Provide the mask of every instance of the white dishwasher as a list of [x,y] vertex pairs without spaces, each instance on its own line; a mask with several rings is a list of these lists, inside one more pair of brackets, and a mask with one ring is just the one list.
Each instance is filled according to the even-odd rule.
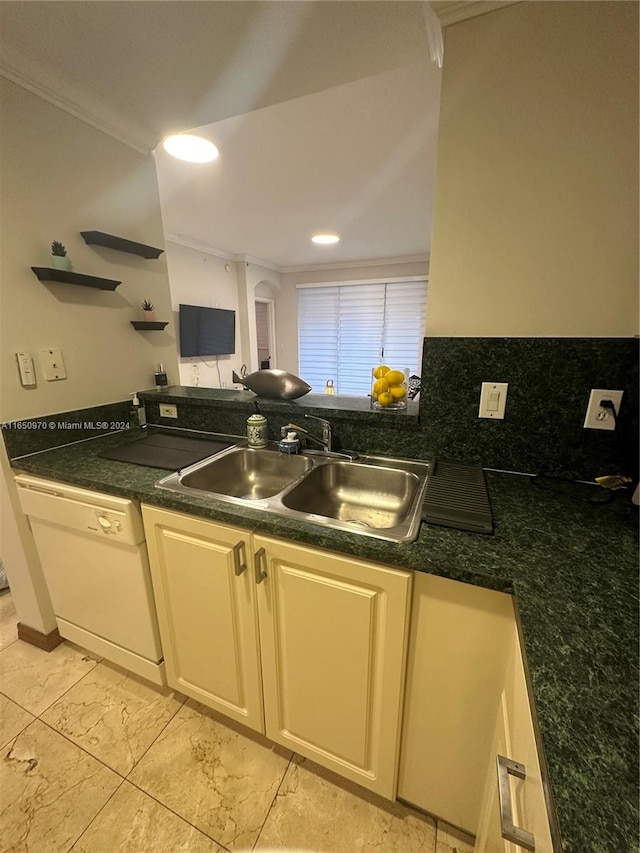
[[55,613],[59,632],[61,636],[157,684],[166,683],[141,512],[136,502],[20,474],[15,479],[22,508],[30,523]]

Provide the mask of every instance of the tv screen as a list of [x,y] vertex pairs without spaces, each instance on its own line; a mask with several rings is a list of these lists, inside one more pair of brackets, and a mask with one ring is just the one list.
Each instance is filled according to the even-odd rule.
[[179,304],[180,352],[181,357],[227,355],[235,354],[235,311],[231,310]]

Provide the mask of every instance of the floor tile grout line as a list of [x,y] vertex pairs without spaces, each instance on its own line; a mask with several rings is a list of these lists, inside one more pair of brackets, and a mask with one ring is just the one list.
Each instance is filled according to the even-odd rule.
[[5,645],[3,645],[0,649],[0,653],[6,650],[20,639],[17,635],[16,637]]
[[60,731],[51,724],[46,721],[39,718],[35,718],[54,733],[60,736],[91,758],[99,763],[104,767],[119,776],[123,781],[127,781],[127,777],[120,772],[109,765],[103,760],[98,757],[76,742],[63,732]]
[[[125,777],[129,781],[129,777],[135,768],[154,745],[177,715],[184,706],[186,702],[187,697],[182,694],[178,693],[178,695],[183,696],[183,699],[179,706],[171,716],[170,716],[149,745],[142,753],[138,759],[134,761],[132,766]],[[174,696],[177,692],[174,689]]]
[[228,850],[217,839],[205,832],[189,820],[169,806],[153,794],[146,790],[139,784],[130,778],[136,768],[150,750],[161,736],[180,711],[185,705],[189,697],[176,691],[183,699],[180,705],[175,712],[158,733],[152,742],[135,762],[125,778],[127,782],[135,787],[145,795],[151,798],[162,807],[166,809],[215,843],[225,851]]
[[34,714],[33,712],[26,708],[10,696],[1,690],[0,691],[0,695],[17,705],[20,708],[27,713],[28,713],[33,717],[37,719],[38,715]]
[[86,826],[80,833],[73,843],[68,849],[67,853],[70,853],[97,818],[104,810],[109,802],[110,802],[118,791],[119,791],[126,781],[126,779],[122,778],[118,785],[102,806],[96,813]]
[[286,776],[296,755],[296,754],[293,750],[291,756],[288,762],[276,791],[259,830],[251,850],[254,851],[271,812],[274,806],[283,783]]
[[[1,691],[4,696],[12,701],[24,710],[31,714],[38,719],[50,709],[55,704],[59,701],[72,689],[76,686],[96,668],[104,659],[97,660],[92,657],[90,659],[94,661],[94,666],[82,675],[71,685],[67,688],[54,700],[49,704],[39,713],[35,713],[7,694]],[[87,652],[86,656],[90,654],[87,650],[83,650]],[[56,648],[60,648],[59,644]],[[76,647],[80,649],[82,647]]]
[[209,839],[213,841],[225,851],[229,850],[224,845],[215,838],[197,826],[191,821],[178,812],[173,808],[165,803],[156,796],[131,779],[128,778],[124,780],[134,787],[146,796],[155,801],[157,804],[166,809],[187,824]]
[[92,672],[100,662],[96,662],[94,666],[80,677],[52,702],[38,714],[34,715],[39,719],[65,696]]
[[[143,752],[138,760],[133,762],[132,766],[125,774],[108,764],[102,759],[97,756],[50,723],[41,717],[69,691],[65,691],[65,693],[43,711],[42,715],[34,717],[54,732],[62,736],[66,740],[119,776],[125,781],[129,781],[128,777],[137,765],[167,726],[176,715],[182,706],[178,708],[166,723],[147,749]],[[82,679],[80,679],[74,687],[79,684]],[[86,673],[84,677],[90,673]]]
[[[22,731],[20,734],[37,720],[44,725],[55,734],[59,735],[72,745],[97,762],[118,776],[120,781],[117,787],[90,823],[94,822],[93,821],[124,783],[127,782],[164,808],[206,837],[213,841],[226,852],[228,849],[214,838],[181,815],[169,806],[121,773],[101,760],[47,722],[36,717]],[[88,824],[81,834],[73,843],[72,847],[69,850],[77,843],[90,824]],[[142,758],[143,756],[134,764],[129,773],[130,774]],[[16,740],[13,737],[9,742]]]

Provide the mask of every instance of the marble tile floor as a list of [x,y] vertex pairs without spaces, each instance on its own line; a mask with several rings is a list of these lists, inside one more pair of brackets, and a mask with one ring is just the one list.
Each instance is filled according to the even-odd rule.
[[285,850],[312,853],[472,853],[473,839],[440,821],[398,803],[390,803],[247,730],[167,688],[160,689],[66,642],[48,654],[17,639],[10,593],[2,593],[0,603],[0,853],[208,853]]

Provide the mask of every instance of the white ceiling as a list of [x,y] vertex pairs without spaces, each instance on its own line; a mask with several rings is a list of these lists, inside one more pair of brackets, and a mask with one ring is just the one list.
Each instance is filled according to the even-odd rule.
[[[165,231],[232,255],[256,257],[280,268],[403,256],[429,255],[440,72],[429,60],[425,3],[400,0],[318,0],[245,0],[130,0],[123,2],[48,0],[33,2],[0,2],[1,73],[141,151],[151,151],[166,133],[200,128],[220,145],[220,160],[207,166],[192,166],[157,155]],[[308,240],[317,230],[338,230],[342,243],[321,251]]]

